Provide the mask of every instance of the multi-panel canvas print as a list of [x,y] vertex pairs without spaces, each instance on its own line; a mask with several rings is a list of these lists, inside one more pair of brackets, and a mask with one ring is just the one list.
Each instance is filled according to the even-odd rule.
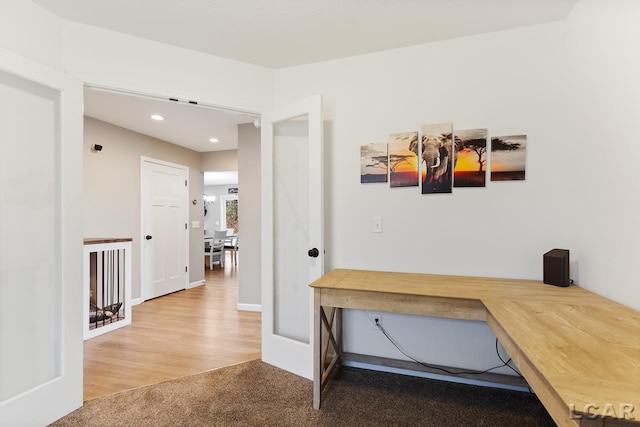
[[[372,143],[361,145],[360,172],[361,183],[389,182],[390,187],[420,187],[423,194],[452,193],[452,187],[487,187],[487,172],[491,181],[525,181],[527,134],[491,137],[490,146],[487,128],[457,130],[454,135],[452,122],[423,125],[421,135],[417,132],[406,132],[389,134],[389,143]],[[487,154],[491,150],[491,159]]]
[[388,166],[390,174],[390,187],[406,187],[418,185],[418,132],[407,132],[403,133],[389,134],[389,161]]
[[454,135],[455,141],[454,168],[454,187],[486,187],[486,181],[487,138],[488,134],[487,129],[469,129],[467,130],[456,130]]
[[388,145],[385,141],[384,143],[372,143],[364,145],[361,145],[361,183],[387,182],[388,172]]
[[513,135],[509,136],[500,136],[491,138],[491,181],[502,181],[525,180],[526,162],[526,135]]
[[453,127],[453,123],[441,123],[441,124],[422,125],[421,161],[420,162],[422,185],[422,194],[443,193],[451,193],[453,176],[452,171],[453,159],[452,161],[453,148],[452,139]]

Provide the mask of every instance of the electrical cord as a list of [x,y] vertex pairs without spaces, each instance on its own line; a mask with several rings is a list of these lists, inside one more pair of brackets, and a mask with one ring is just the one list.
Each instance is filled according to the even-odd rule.
[[500,354],[498,347],[498,342],[499,344],[498,338],[496,338],[495,343],[496,353],[499,359],[503,362],[504,366],[507,366],[521,378],[523,378],[522,374],[515,368],[509,364],[512,360],[511,356],[507,361],[504,360]]
[[523,377],[520,373],[509,364],[512,360],[510,357],[506,362],[499,353],[498,348],[498,340],[496,337],[496,352],[499,358],[504,363],[481,371],[463,371],[453,372],[442,367],[428,364],[417,359],[409,354],[404,350],[401,347],[387,332],[377,319],[375,319],[375,325],[394,346],[401,353],[408,358],[426,368],[441,371],[451,375],[480,375],[506,366],[513,370],[518,376]]
[[[496,338],[496,353],[502,362],[514,372],[515,372],[517,376],[523,379],[524,379],[524,376],[517,369],[510,365],[510,363],[512,360],[511,356],[506,362],[505,362],[501,355],[500,354],[498,348],[498,338]],[[526,381],[525,379],[525,381],[526,382],[529,393],[533,393],[533,391]]]

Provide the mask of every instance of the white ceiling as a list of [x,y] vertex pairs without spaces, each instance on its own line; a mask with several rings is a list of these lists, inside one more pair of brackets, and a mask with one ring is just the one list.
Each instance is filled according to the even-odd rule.
[[32,0],[63,18],[144,38],[270,68],[278,68],[414,45],[564,19],[578,0],[115,0]]
[[[237,125],[243,123],[250,123],[254,122],[254,117],[229,111],[223,111],[191,105],[187,103],[155,99],[112,92],[89,87],[84,89],[84,115],[106,122],[200,152],[237,149]],[[162,121],[156,121],[149,118],[153,114],[159,114],[166,118]],[[216,143],[210,142],[209,138],[215,138],[220,141]]]
[[229,185],[238,184],[238,171],[213,171],[209,172],[204,172],[204,186],[217,185]]
[[[139,37],[270,68],[280,68],[478,34],[543,23],[564,19],[579,0],[173,0],[31,0],[65,19],[75,21]],[[90,89],[85,89],[85,115],[202,152],[237,148],[237,124],[253,122],[254,117],[203,109],[182,103],[144,99]],[[153,112],[166,115],[166,121],[158,123],[148,119]],[[215,145],[207,141],[214,136],[221,141]]]

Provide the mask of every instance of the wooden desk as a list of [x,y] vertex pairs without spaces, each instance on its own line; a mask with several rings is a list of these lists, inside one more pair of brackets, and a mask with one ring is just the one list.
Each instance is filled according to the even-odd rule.
[[342,308],[402,313],[450,318],[486,321],[506,349],[516,365],[557,424],[563,426],[621,425],[623,419],[640,419],[640,313],[577,286],[562,288],[544,284],[539,281],[335,269],[311,284],[314,289],[314,407],[319,410],[322,390],[333,368],[338,366],[342,357],[340,316]]

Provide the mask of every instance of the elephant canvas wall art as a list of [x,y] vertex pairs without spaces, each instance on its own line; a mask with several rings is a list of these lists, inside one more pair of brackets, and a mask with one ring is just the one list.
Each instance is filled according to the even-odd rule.
[[439,123],[441,124],[422,125],[421,154],[420,166],[422,182],[422,194],[445,193],[452,193],[454,155],[453,140],[453,123]]

